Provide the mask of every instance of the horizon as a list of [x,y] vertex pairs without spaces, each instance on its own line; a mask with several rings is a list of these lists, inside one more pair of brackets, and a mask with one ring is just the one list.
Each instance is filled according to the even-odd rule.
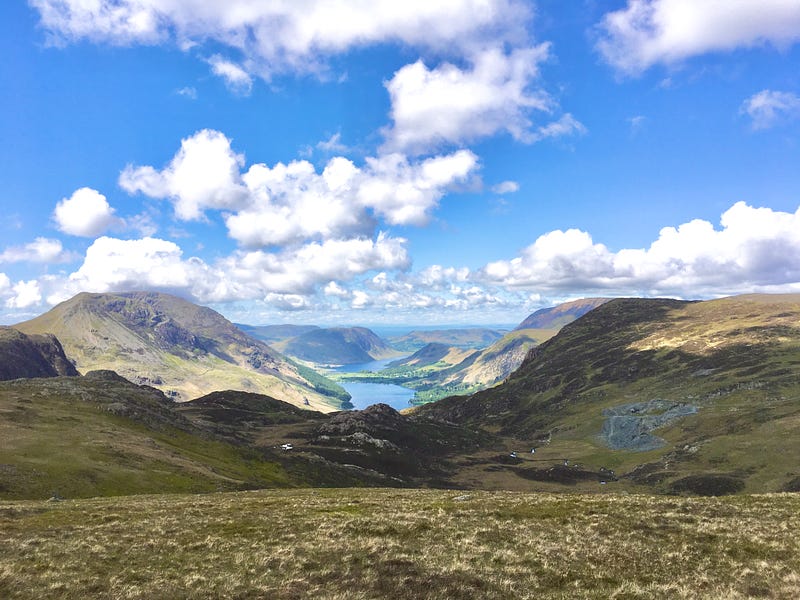
[[30,0],[0,5],[0,77],[8,90],[0,96],[0,180],[5,183],[0,215],[0,323],[13,324],[36,316],[81,291],[104,293],[144,289],[172,293],[216,310],[233,322],[252,324],[355,324],[372,327],[459,327],[518,322],[539,309],[587,297],[667,297],[703,300],[743,293],[800,293],[800,43],[800,3],[783,0],[725,6],[677,0],[615,0],[609,3],[508,0],[394,3],[390,0],[245,7],[241,1],[184,0],[162,6],[155,0],[97,0],[93,9],[78,0]]

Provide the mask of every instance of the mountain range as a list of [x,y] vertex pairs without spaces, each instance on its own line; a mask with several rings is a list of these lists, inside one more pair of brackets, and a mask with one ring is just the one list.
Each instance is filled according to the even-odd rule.
[[396,336],[389,338],[390,345],[400,351],[405,352],[416,352],[428,344],[438,344],[460,348],[483,349],[502,337],[504,332],[495,329],[479,328],[453,328],[451,329],[425,330],[415,330],[401,336]]
[[[607,302],[606,298],[592,298],[573,301],[535,312],[512,331],[504,333],[497,331],[481,329],[457,329],[451,337],[444,332],[432,332],[431,338],[465,342],[458,346],[449,345],[439,342],[432,342],[418,350],[409,357],[389,363],[385,369],[373,374],[348,375],[343,378],[359,381],[382,381],[398,383],[415,390],[414,403],[419,404],[436,400],[454,394],[465,395],[485,389],[503,381],[521,364],[530,350],[555,335],[562,326],[579,318],[591,310]],[[413,332],[407,336],[392,339],[411,345],[424,339],[421,332]],[[491,340],[495,341],[481,344],[478,340]]]
[[315,328],[290,338],[274,343],[273,347],[282,353],[306,362],[322,365],[343,365],[364,363],[397,356],[401,354],[368,328],[360,327],[339,327],[335,328]]
[[268,345],[247,335],[217,312],[168,294],[149,292],[114,294],[80,294],[34,319],[15,325],[15,329],[27,334],[54,334],[79,371],[113,370],[132,382],[154,386],[176,400],[189,400],[219,389],[237,389],[277,396],[291,403],[326,411],[338,409],[348,396],[340,387],[315,373],[304,373]]
[[[613,299],[562,328],[558,334],[534,350],[504,384],[466,398],[452,397],[417,409],[421,415],[491,431],[518,440],[526,440],[538,459],[560,456],[575,464],[615,471],[615,476],[660,492],[723,493],[733,491],[771,491],[800,489],[800,378],[800,295],[749,295],[702,302],[638,299]],[[510,467],[521,477],[544,482],[555,475],[529,460]],[[579,468],[561,475],[579,475]]]
[[[150,385],[136,384],[108,370],[64,376],[39,368],[39,377],[0,382],[0,496],[39,497],[55,489],[74,496],[307,485],[442,486],[446,487],[554,491],[608,491],[716,495],[744,492],[800,491],[800,295],[748,295],[701,302],[660,299],[614,299],[597,306],[530,351],[520,367],[499,385],[472,395],[448,397],[401,414],[382,404],[364,410],[327,413],[298,408],[274,397],[243,391],[218,391],[178,404]],[[0,364],[19,347],[36,348],[42,339],[3,330]],[[30,355],[30,361],[66,365],[52,338],[43,338],[48,352]],[[449,347],[433,348],[425,362],[443,359]]]

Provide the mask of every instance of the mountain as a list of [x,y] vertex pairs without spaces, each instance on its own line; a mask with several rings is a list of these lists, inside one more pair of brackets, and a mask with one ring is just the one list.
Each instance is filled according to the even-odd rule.
[[582,316],[591,310],[609,301],[609,298],[591,298],[577,300],[560,304],[554,307],[546,308],[538,310],[530,315],[517,326],[516,330],[527,329],[558,329]]
[[236,326],[247,334],[270,345],[296,337],[319,328],[318,326],[312,325],[295,325],[289,324],[256,326],[236,323]]
[[268,396],[238,391],[217,391],[189,402],[175,403],[155,387],[133,384],[112,371],[92,371],[85,375],[0,381],[0,498],[45,498],[55,495],[69,498],[150,493],[203,492],[271,487],[379,485],[383,487],[443,485],[451,469],[447,457],[454,452],[473,451],[492,436],[421,417],[406,417],[385,405],[372,406],[366,410],[328,413],[306,410]]
[[514,370],[520,366],[530,349],[555,335],[557,330],[521,330],[508,333],[489,347],[471,356],[465,361],[437,379],[444,385],[480,386],[484,387],[493,385],[508,377]]
[[0,383],[0,494],[4,498],[47,498],[56,493],[69,498],[174,491],[196,492],[259,486],[286,485],[291,479],[279,464],[266,461],[262,463],[248,462],[246,454],[229,444],[211,439],[175,410],[176,404],[153,387],[135,385],[108,371],[97,371],[82,376],[39,379],[22,379]]
[[71,362],[67,358],[59,341],[52,335],[26,335],[12,328],[0,326],[0,381],[22,378],[53,377],[61,375],[74,376],[79,374]]
[[[216,391],[190,402],[174,403],[152,386],[132,384],[109,370],[78,376],[0,381],[0,498],[44,497],[55,491],[70,497],[101,495],[296,486],[419,486],[540,491],[605,491],[713,495],[747,492],[800,491],[800,295],[735,297],[705,302],[619,298],[597,307],[536,348],[504,383],[467,397],[448,397],[402,415],[385,405],[326,414],[299,408],[271,397],[240,391]],[[442,348],[431,347],[428,359],[442,358]]]
[[605,470],[607,477],[667,493],[717,494],[744,491],[800,490],[800,304],[800,295],[749,295],[702,302],[668,300],[620,299],[609,301],[562,328],[558,334],[534,350],[505,383],[469,397],[452,397],[418,408],[419,414],[451,423],[484,428],[519,441],[519,445],[537,448],[536,461],[560,457],[582,467],[543,468],[531,457],[510,468],[520,477],[542,482],[578,476],[582,469]]
[[460,328],[458,329],[428,330],[412,331],[402,336],[393,337],[389,339],[392,346],[398,350],[405,352],[415,352],[428,344],[441,344],[454,347],[480,349],[488,346],[502,337],[503,333],[497,330],[482,328]]
[[554,336],[560,328],[608,301],[604,298],[592,298],[569,302],[553,307],[539,310],[529,316],[513,331],[505,333],[486,348],[466,356],[457,364],[440,364],[438,368],[422,373],[407,385],[416,389],[415,402],[420,403],[434,401],[453,394],[466,395],[493,386],[504,380],[521,365],[530,350]]
[[400,353],[392,348],[382,339],[369,329],[361,327],[351,327],[349,328],[320,328],[309,331],[299,336],[274,344],[275,348],[292,357],[312,363],[328,365],[342,365],[363,363],[398,356]]
[[18,330],[28,334],[54,333],[80,371],[111,369],[133,382],[155,386],[174,399],[187,400],[221,389],[237,389],[268,394],[298,405],[328,411],[338,409],[347,393],[321,376],[316,384],[299,373],[297,368],[267,345],[245,334],[217,312],[171,295],[151,292],[135,292],[115,294],[80,294],[36,318],[14,326]]
[[440,343],[429,343],[409,356],[392,362],[387,364],[387,368],[411,367],[418,368],[434,366],[438,364],[453,365],[459,364],[467,358],[477,353],[477,350],[466,350],[450,346]]

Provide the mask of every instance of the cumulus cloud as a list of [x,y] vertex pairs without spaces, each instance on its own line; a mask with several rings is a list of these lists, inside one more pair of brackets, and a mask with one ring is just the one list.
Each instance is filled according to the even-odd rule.
[[125,240],[108,237],[101,237],[94,241],[87,250],[83,263],[80,268],[69,276],[68,291],[83,291],[102,292],[144,289],[173,290],[187,290],[197,297],[213,298],[213,294],[209,287],[220,280],[217,273],[212,273],[207,265],[198,259],[183,260],[181,248],[173,242],[149,237],[132,240]]
[[275,72],[298,71],[318,71],[324,67],[324,57],[344,53],[354,48],[389,42],[446,51],[483,44],[490,38],[514,41],[524,37],[524,24],[530,13],[527,3],[517,0],[452,0],[447,2],[379,0],[308,0],[301,2],[273,2],[188,0],[181,2],[152,0],[30,0],[31,5],[39,12],[41,24],[56,44],[84,40],[120,45],[174,43],[185,50],[207,42],[217,46],[226,46],[245,58],[242,68],[267,78]]
[[64,233],[77,236],[92,237],[102,234],[115,224],[120,224],[121,220],[117,219],[114,215],[115,210],[110,206],[105,196],[96,190],[87,187],[83,187],[75,191],[69,199],[65,198],[58,202],[53,214],[57,228]]
[[[471,58],[471,68],[465,69],[446,62],[430,70],[421,60],[401,68],[385,85],[390,95],[392,125],[384,130],[388,150],[422,153],[446,144],[460,144],[505,131],[516,139],[527,142],[543,138],[531,129],[530,115],[534,112],[549,113],[555,109],[555,103],[543,89],[538,89],[533,85],[539,74],[539,64],[548,58],[549,50],[548,43],[529,48],[520,48],[506,52],[498,48],[487,48],[475,53]],[[569,130],[563,129],[559,134],[568,134]]]
[[38,281],[34,280],[28,281],[20,281],[13,285],[11,289],[12,295],[6,302],[6,307],[13,309],[21,309],[26,308],[40,304],[42,300],[41,290]]
[[530,288],[540,290],[560,290],[609,291],[628,294],[697,296],[754,291],[773,291],[796,288],[800,279],[800,211],[789,213],[753,207],[739,201],[721,215],[720,230],[707,221],[697,219],[676,227],[665,227],[648,249],[624,249],[614,252],[593,240],[589,233],[579,230],[555,231],[542,235],[515,259],[490,263],[475,275],[479,281],[516,288]]
[[324,294],[327,296],[339,297],[342,298],[347,297],[351,294],[339,284],[335,281],[330,281],[324,288]]
[[211,265],[196,257],[184,258],[182,249],[173,242],[156,238],[125,240],[107,237],[98,238],[87,250],[82,266],[65,280],[51,282],[61,290],[51,294],[54,301],[62,300],[80,291],[104,292],[143,289],[163,290],[183,294],[201,302],[222,302],[283,297],[282,305],[289,301],[296,307],[301,307],[295,296],[312,296],[320,287],[325,286],[325,292],[335,296],[348,294],[337,282],[347,281],[372,270],[407,269],[410,265],[405,239],[382,234],[373,239],[330,240],[272,253],[261,251],[237,252]]
[[316,287],[328,282],[327,290],[340,290],[329,286],[331,281],[346,281],[369,271],[387,269],[406,269],[410,267],[410,260],[406,248],[406,240],[381,233],[376,239],[358,238],[343,240],[329,240],[319,243],[311,243],[298,248],[275,253],[260,251],[240,252],[222,261],[220,267],[227,277],[258,294],[268,292],[305,295],[313,293]]
[[241,181],[240,170],[244,163],[244,156],[233,151],[229,139],[218,131],[204,129],[181,141],[181,148],[166,167],[160,171],[151,166],[127,166],[119,177],[119,185],[129,193],[139,192],[154,198],[168,198],[173,201],[177,218],[188,221],[201,219],[205,209],[235,209],[241,207],[248,194]]
[[243,173],[244,157],[232,150],[229,138],[217,131],[203,130],[182,141],[181,148],[169,164],[161,172],[150,166],[127,167],[120,177],[120,185],[130,193],[141,192],[154,198],[170,198],[174,204],[176,217],[185,220],[200,220],[208,209],[228,210],[224,217],[230,236],[246,247],[264,247],[303,242],[310,239],[337,239],[371,235],[380,217],[391,225],[420,225],[426,223],[439,201],[452,186],[466,182],[478,167],[478,157],[467,150],[411,162],[404,154],[392,154],[367,158],[361,168],[345,157],[331,157],[320,174],[310,162],[303,160],[271,166],[256,163]]
[[310,238],[329,238],[369,234],[374,228],[375,222],[365,215],[355,196],[362,173],[351,161],[339,156],[330,160],[320,175],[309,161],[294,161],[286,165],[280,162],[271,168],[263,164],[252,165],[243,178],[249,199],[247,208],[227,216],[225,220],[231,237],[248,247],[268,246],[300,241]]
[[729,51],[738,48],[770,44],[779,47],[785,47],[800,41],[800,4],[794,0],[762,0],[755,2],[748,0],[629,0],[625,8],[606,14],[599,26],[600,37],[597,43],[597,49],[606,61],[623,74],[636,76],[657,63],[673,64],[693,56],[716,51]]
[[218,55],[214,55],[208,61],[214,74],[223,78],[228,88],[240,94],[247,95],[251,92],[253,80],[246,70],[241,66]]
[[267,293],[263,299],[263,301],[275,309],[282,311],[290,311],[290,312],[310,309],[312,306],[308,297],[303,296],[296,294],[287,294]]
[[34,241],[22,246],[17,246],[9,247],[0,254],[0,263],[32,262],[39,263],[51,263],[67,262],[73,258],[71,254],[65,251],[62,244],[59,240],[51,239],[42,237],[38,237]]
[[417,274],[416,283],[428,288],[439,289],[443,287],[452,285],[455,282],[461,283],[466,282],[469,277],[470,273],[469,269],[463,268],[445,267],[438,264],[427,267]]
[[420,162],[412,162],[404,155],[395,153],[366,159],[365,176],[358,189],[358,197],[362,205],[369,207],[393,225],[423,225],[428,221],[430,212],[437,204],[449,187],[459,182],[465,182],[478,166],[478,157],[469,150],[461,150],[452,154],[432,157]]
[[786,121],[792,120],[800,117],[800,97],[792,93],[769,90],[762,90],[749,98],[743,103],[739,113],[748,115],[752,120],[752,128],[756,130],[768,129]]

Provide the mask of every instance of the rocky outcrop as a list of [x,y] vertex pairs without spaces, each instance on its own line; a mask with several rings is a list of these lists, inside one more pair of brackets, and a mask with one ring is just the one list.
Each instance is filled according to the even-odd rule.
[[7,380],[25,378],[54,377],[62,375],[69,376],[76,376],[80,374],[66,356],[60,343],[56,337],[50,334],[36,335],[27,335],[9,327],[0,327],[0,380]]

